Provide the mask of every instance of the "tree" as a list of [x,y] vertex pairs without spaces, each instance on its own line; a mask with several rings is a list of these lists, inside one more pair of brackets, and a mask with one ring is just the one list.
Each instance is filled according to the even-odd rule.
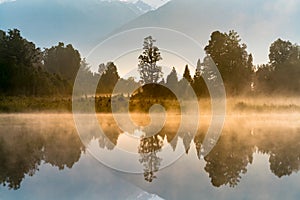
[[293,44],[289,41],[285,41],[278,39],[270,45],[269,52],[269,63],[259,68],[256,73],[256,79],[257,91],[262,92],[276,94],[294,94],[300,91],[299,87],[300,83],[299,77],[300,75],[300,50],[299,45]]
[[181,93],[182,97],[189,97],[187,98],[191,97],[192,94],[189,93],[193,90],[189,90],[189,84],[192,85],[193,81],[192,76],[191,78],[190,72],[187,64],[185,67],[184,75],[183,73],[183,78],[179,81],[178,86],[178,90],[180,95]]
[[222,33],[218,31],[213,32],[209,41],[209,43],[205,48],[206,53],[212,58],[219,70],[225,84],[225,88],[228,94],[236,95],[237,94],[241,94],[246,88],[246,91],[251,89],[251,81],[252,69],[251,65],[252,56],[248,55],[246,48],[247,47],[243,42],[242,44],[238,33],[232,30],[227,33]]
[[54,46],[49,49],[46,49],[44,53],[44,63],[45,67],[50,73],[54,73],[59,75],[64,79],[68,80],[72,85],[76,77],[78,71],[80,67],[81,61],[80,55],[78,51],[74,49],[72,45],[70,44],[69,44],[65,46],[64,43],[60,42],[57,46]]
[[78,71],[77,78],[76,78],[79,84],[78,85],[76,89],[76,93],[75,91],[72,92],[82,95],[92,94],[96,91],[92,91],[92,85],[93,85],[97,84],[97,80],[93,73],[90,69],[90,65],[87,62],[85,58],[83,58],[81,62],[80,67]]
[[[108,62],[105,67],[104,69],[105,69],[101,76],[98,84],[97,93],[108,94],[112,94],[113,91],[115,86],[119,79],[120,78],[117,71],[117,68],[113,62]],[[104,66],[103,65],[103,64],[100,64],[99,68]]]
[[178,87],[178,79],[176,69],[173,67],[171,72],[170,73],[167,77],[166,85],[169,89],[174,90],[176,90]]
[[119,81],[118,87],[114,89],[115,91],[113,92],[120,94],[126,94],[130,95],[131,92],[135,90],[135,89],[140,87],[140,84],[137,82],[136,82],[134,77],[128,77],[130,78],[126,79],[121,78]]
[[65,94],[68,87],[65,82],[58,77],[48,73],[44,70],[43,66],[42,57],[42,53],[39,48],[36,48],[35,44],[26,40],[26,39],[22,37],[20,31],[16,29],[10,30],[6,33],[6,32],[0,30],[0,92],[6,95],[36,95],[50,95],[56,93]]
[[208,90],[205,82],[203,78],[203,74],[205,73],[204,69],[200,61],[201,60],[198,60],[197,65],[193,79],[192,86],[197,97],[203,96],[207,96],[208,94]]
[[271,45],[269,49],[269,62],[272,66],[276,67],[280,67],[280,65],[284,64],[291,61],[292,60],[296,58],[294,57],[298,55],[297,54],[298,49],[296,45],[294,45],[289,41],[284,41],[279,38],[274,42]]
[[187,81],[191,84],[193,80],[190,74],[190,71],[187,64],[185,67],[185,68],[183,76]]
[[163,75],[161,67],[157,65],[158,61],[162,60],[159,49],[153,44],[157,41],[152,38],[152,36],[149,36],[144,39],[143,49],[143,53],[137,58],[139,59],[138,70],[140,74],[140,77],[144,84],[155,83],[159,82],[158,81],[162,76]]

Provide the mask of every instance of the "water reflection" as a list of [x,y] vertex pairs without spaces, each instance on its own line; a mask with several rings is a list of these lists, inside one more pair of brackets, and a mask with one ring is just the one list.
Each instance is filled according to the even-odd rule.
[[[300,127],[298,116],[291,116],[288,121],[285,116],[278,116],[271,119],[267,116],[250,118],[245,116],[228,118],[220,138],[216,145],[208,155],[204,157],[205,164],[204,169],[209,176],[212,185],[216,187],[227,185],[231,187],[237,186],[242,179],[243,174],[247,174],[247,168],[253,161],[254,152],[269,155],[270,171],[278,177],[286,176],[299,171],[300,167]],[[71,115],[51,115],[0,115],[0,183],[11,189],[19,189],[22,181],[26,175],[32,176],[38,171],[41,164],[48,163],[60,170],[67,168],[72,168],[75,163],[79,161],[81,155],[85,153],[85,148],[79,137],[76,132]],[[209,125],[209,118],[202,118],[201,125],[196,135],[191,134],[188,126],[178,132],[180,116],[172,116],[161,131],[155,135],[145,135],[139,142],[135,150],[139,155],[139,163],[143,168],[145,181],[154,182],[155,178],[160,179],[157,174],[163,160],[160,154],[168,144],[174,152],[179,148],[183,148],[188,155],[192,147],[198,152],[193,159],[203,159],[200,154],[203,141]],[[87,143],[97,139],[99,148],[113,152],[123,133],[110,115],[100,115],[99,122],[106,135],[96,134],[92,128],[86,134],[82,141]],[[143,117],[137,119],[143,122]],[[182,168],[177,170],[186,170]]]
[[157,152],[160,151],[163,145],[163,140],[161,136],[157,134],[156,135],[148,137],[143,138],[140,140],[140,144],[138,148],[138,153],[139,153],[141,158],[140,158],[139,162],[144,166],[144,177],[146,181],[151,182],[155,177],[156,179],[155,172],[159,171],[160,164],[162,160],[161,158],[157,156]]
[[39,116],[26,115],[18,116],[6,115],[8,116],[1,116],[0,123],[0,183],[4,186],[6,186],[11,189],[18,189],[25,175],[33,176],[38,171],[40,163],[48,163],[62,170],[66,167],[71,168],[79,159],[84,148],[72,124],[69,120],[64,120],[63,122],[55,116],[50,116],[46,118],[39,118]]

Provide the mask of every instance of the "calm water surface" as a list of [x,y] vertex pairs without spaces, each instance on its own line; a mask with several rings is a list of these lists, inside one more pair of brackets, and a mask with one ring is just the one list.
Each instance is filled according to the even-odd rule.
[[[200,118],[200,126],[196,134],[191,134],[188,125],[184,131],[177,132],[180,122],[180,116],[176,115],[169,117],[164,127],[158,134],[139,139],[121,131],[111,115],[98,115],[99,124],[103,130],[103,135],[94,130],[93,126],[86,121],[86,132],[79,137],[71,114],[9,114],[0,116],[0,199],[300,199],[300,132],[300,115],[259,115],[227,116],[222,134],[216,145],[207,156],[201,156],[201,146],[210,123],[209,117]],[[95,158],[93,154],[108,159],[116,165],[125,165],[136,170],[136,174],[120,172],[110,168]],[[146,125],[150,118],[142,114],[136,114],[131,117],[138,125]],[[180,155],[180,151],[184,154],[168,167],[164,167],[169,157]],[[120,149],[134,155],[133,160],[118,153]],[[144,134],[135,131],[135,135]]]

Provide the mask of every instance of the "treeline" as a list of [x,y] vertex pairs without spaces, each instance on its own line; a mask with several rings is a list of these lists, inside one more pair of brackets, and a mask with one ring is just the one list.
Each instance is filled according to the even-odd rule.
[[[253,65],[253,58],[252,54],[247,52],[247,48],[246,44],[242,43],[240,37],[237,32],[233,31],[226,33],[215,31],[211,35],[208,45],[204,49],[207,55],[202,62],[198,60],[193,79],[187,65],[183,74],[183,78],[189,82],[198,97],[210,95],[209,94],[204,78],[213,85],[217,77],[211,66],[211,59],[215,63],[222,77],[226,91],[227,96],[246,95],[300,95],[300,46],[284,40],[278,39],[271,44],[269,50],[269,62],[266,64],[257,66]],[[177,88],[181,93],[184,92],[184,85],[182,80],[178,80],[175,67],[167,77],[166,86],[173,88]]]
[[254,88],[257,93],[262,94],[266,93],[271,94],[284,94],[291,95],[289,94],[300,95],[300,46],[296,44],[292,44],[290,41],[286,41],[278,39],[271,44],[269,52],[269,63],[264,65],[258,66],[254,82],[255,83]]
[[[246,44],[242,43],[240,37],[236,31],[230,31],[227,33],[223,33],[216,31],[211,34],[208,44],[204,49],[207,55],[202,61],[198,60],[194,74],[192,75],[187,65],[183,74],[183,78],[179,80],[175,67],[164,81],[162,69],[155,63],[162,59],[158,48],[152,44],[156,41],[150,36],[145,39],[143,47],[144,51],[139,58],[139,69],[141,81],[137,82],[133,77],[126,79],[120,79],[117,68],[114,63],[110,62],[99,65],[98,72],[92,72],[89,65],[85,60],[81,58],[80,53],[71,44],[65,45],[62,42],[55,46],[42,50],[33,43],[22,37],[19,30],[15,29],[7,32],[0,30],[0,94],[6,96],[68,96],[72,94],[72,89],[78,70],[80,72],[77,78],[79,87],[77,91],[81,95],[92,95],[96,92],[90,90],[90,84],[97,85],[96,94],[110,96],[114,90],[115,84],[119,81],[122,83],[116,92],[125,94],[129,93],[132,89],[148,83],[159,83],[175,90],[182,94],[186,91],[187,83],[191,85],[198,97],[205,96],[210,96],[203,77],[213,83],[216,79],[216,75],[211,67],[210,57],[214,62],[219,70],[223,80],[227,95],[255,95],[259,94],[266,95],[298,95],[300,91],[300,46],[293,43],[279,39],[272,43],[269,50],[269,63],[262,65],[254,66],[252,54],[247,52],[247,48]],[[155,67],[147,70],[147,66]],[[150,59],[152,63],[147,63]],[[151,69],[153,73],[149,75]]]
[[[38,95],[67,94],[71,92],[71,87],[67,79],[63,79],[59,74],[48,71],[54,63],[51,60],[52,53],[55,48],[62,48],[72,52],[72,53],[76,53],[76,52],[71,45],[65,47],[61,44],[58,46],[51,49],[46,49],[43,51],[36,47],[34,43],[28,41],[21,36],[19,30],[14,29],[6,32],[0,30],[0,90],[1,94],[13,96],[18,95],[26,95],[24,96]],[[66,64],[70,60],[65,60]]]
[[[60,42],[58,45],[42,50],[33,43],[22,37],[19,30],[16,29],[7,31],[7,32],[0,30],[0,94],[6,96],[71,96],[73,87],[78,71],[81,71],[78,80],[80,84],[79,92],[86,95],[95,93],[89,89],[91,84],[98,84],[97,89],[97,93],[102,94],[111,94],[116,83],[120,78],[118,74],[116,66],[110,61],[106,65],[100,64],[98,73],[93,73],[85,60],[81,58],[80,53],[70,44],[66,45]],[[128,92],[128,88],[133,87],[137,84],[132,77],[126,80],[122,79],[122,92]],[[102,75],[100,78],[100,72]]]

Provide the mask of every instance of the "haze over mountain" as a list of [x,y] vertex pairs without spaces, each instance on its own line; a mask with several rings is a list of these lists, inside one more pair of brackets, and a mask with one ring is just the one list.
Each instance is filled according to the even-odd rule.
[[111,1],[91,0],[85,1],[87,0],[62,0],[19,0],[13,1],[2,0],[0,3],[0,29],[6,30],[16,28],[20,30],[22,35],[32,41],[41,47],[49,47],[56,44],[60,41],[67,43],[72,43],[83,54],[96,44],[106,35],[115,29],[136,18],[146,12],[155,8],[141,1],[133,2]]
[[221,1],[215,0],[173,0],[154,11],[151,11],[133,20],[115,32],[135,28],[154,26],[168,28],[177,30],[187,34],[197,40],[203,47],[207,45],[211,33],[216,30],[223,32],[227,32],[232,29],[238,32],[242,38],[242,42],[246,43],[248,47],[248,51],[254,53],[254,63],[266,63],[268,60],[268,52],[270,44],[278,38],[287,39],[295,43],[300,42],[300,28],[298,20],[300,17],[300,1],[288,0],[267,0],[263,1],[259,0],[246,1],[232,0]]
[[[224,1],[210,0],[111,0],[66,0],[62,1],[56,0],[0,0],[0,28],[4,30],[15,28],[20,29],[23,36],[34,42],[41,47],[49,47],[56,44],[60,41],[67,43],[72,43],[81,53],[83,57],[97,44],[107,37],[124,30],[133,28],[155,26],[177,30],[191,36],[196,40],[204,47],[208,42],[211,33],[216,30],[227,32],[232,29],[239,33],[243,42],[247,44],[249,52],[253,53],[255,64],[260,63],[266,63],[268,60],[268,52],[270,44],[279,37],[285,40],[290,40],[296,43],[300,41],[300,27],[297,22],[300,17],[300,1],[290,0],[267,0],[263,1],[259,0],[248,1],[228,0]],[[156,9],[159,5],[164,5]]]

